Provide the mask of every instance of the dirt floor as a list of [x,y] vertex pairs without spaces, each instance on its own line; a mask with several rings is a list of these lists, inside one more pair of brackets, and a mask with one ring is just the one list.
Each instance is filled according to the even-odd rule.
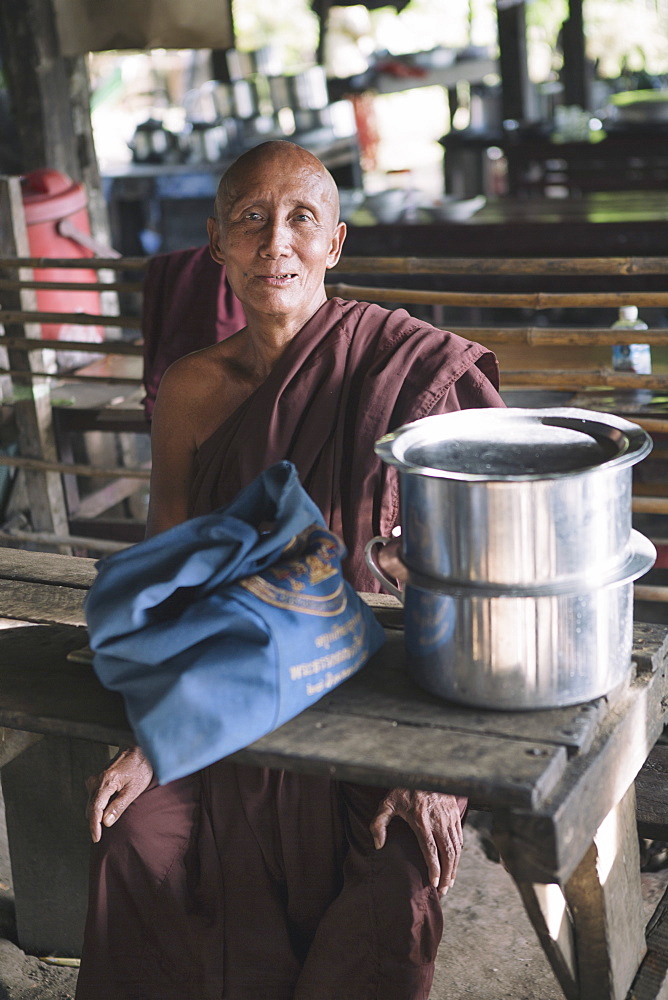
[[[430,1000],[559,1000],[563,998],[526,916],[512,881],[501,865],[490,860],[483,851],[484,835],[470,824],[457,881],[444,900],[445,930]],[[73,1000],[77,969],[52,967],[32,956],[26,955],[14,944],[12,887],[2,803],[0,796],[0,1000]],[[643,875],[643,886],[648,908],[660,897],[668,880],[668,869],[653,875]],[[484,814],[472,814],[474,823],[485,819]]]

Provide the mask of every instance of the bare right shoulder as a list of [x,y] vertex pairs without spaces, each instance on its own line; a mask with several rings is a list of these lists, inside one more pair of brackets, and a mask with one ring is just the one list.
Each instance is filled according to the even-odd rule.
[[196,454],[200,445],[226,418],[234,404],[230,402],[229,379],[227,372],[226,352],[220,344],[186,356],[171,365],[162,378],[155,402],[151,432],[152,465],[147,534],[153,535],[187,519],[189,497],[195,473]]
[[230,377],[228,360],[229,350],[223,342],[185,356],[172,364],[165,373],[161,381],[155,405],[154,420],[175,427],[179,436],[187,436],[194,450],[216,429],[237,405],[235,401],[234,382]]

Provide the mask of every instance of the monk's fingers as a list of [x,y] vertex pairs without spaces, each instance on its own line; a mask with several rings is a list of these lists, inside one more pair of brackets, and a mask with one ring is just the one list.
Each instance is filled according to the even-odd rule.
[[105,780],[105,772],[101,774],[87,779],[86,786],[89,793],[89,797],[86,809],[86,813],[93,842],[97,843],[101,836],[101,825],[105,809],[109,801],[116,792],[117,788],[114,781]]
[[141,752],[137,750],[129,750],[118,755],[106,770],[86,782],[89,793],[89,798],[86,812],[93,841],[97,843],[102,835],[102,825],[110,827],[133,801],[148,787],[152,778],[152,768]]
[[102,816],[102,822],[104,826],[108,828],[112,826],[128,807],[140,794],[142,789],[136,790],[133,786],[119,793],[115,796],[103,811]]
[[441,840],[438,847],[441,864],[441,870],[438,887],[440,894],[444,894],[454,883],[461,854],[461,846],[452,839],[452,837],[447,837],[445,840]]
[[376,850],[381,848],[385,845],[388,824],[397,813],[391,799],[388,797],[382,801],[378,811],[370,825],[370,829]]
[[447,814],[433,817],[432,830],[438,850],[441,866],[438,890],[443,894],[454,882],[461,854],[463,843],[463,836],[460,816],[458,810],[451,810]]
[[110,800],[103,813],[102,822],[106,827],[111,827],[132,803],[149,785],[153,775],[150,767],[143,767],[138,769],[125,779],[115,796]]
[[376,848],[382,847],[385,842],[388,824],[395,816],[399,816],[409,825],[416,837],[427,867],[430,884],[443,894],[454,880],[463,842],[460,812],[457,799],[450,795],[398,788],[389,791],[381,803],[376,816],[370,826]]
[[460,815],[456,799],[448,795],[415,792],[413,798],[413,808],[404,817],[415,833],[423,855],[427,864],[430,883],[442,894],[453,884],[463,843],[463,838]]
[[429,824],[409,822],[413,829],[423,856],[427,866],[429,882],[433,886],[438,889],[441,884],[442,871],[439,850],[437,843]]

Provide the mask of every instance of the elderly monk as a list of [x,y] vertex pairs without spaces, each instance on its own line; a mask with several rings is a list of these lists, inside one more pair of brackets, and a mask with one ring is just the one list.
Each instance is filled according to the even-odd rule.
[[[453,882],[461,847],[464,800],[441,794],[367,787],[222,761],[186,778],[159,787],[140,748],[124,749],[103,774],[89,780],[89,818],[93,841],[90,906],[76,998],[84,1000],[427,1000],[442,926],[441,896]],[[398,519],[397,479],[374,455],[373,444],[385,432],[409,420],[458,408],[499,405],[496,360],[482,347],[396,311],[370,304],[326,298],[324,275],[339,260],[347,227],[339,221],[337,185],[318,159],[295,144],[277,140],[260,145],[239,158],[222,177],[209,227],[211,255],[222,265],[246,315],[247,326],[223,342],[181,358],[166,372],[159,389],[152,426],[153,467],[147,531],[150,536],[229,501],[262,470],[279,459],[291,459],[330,527],[348,546],[345,573],[359,592],[379,589],[364,563],[363,544],[374,535],[391,531]]]

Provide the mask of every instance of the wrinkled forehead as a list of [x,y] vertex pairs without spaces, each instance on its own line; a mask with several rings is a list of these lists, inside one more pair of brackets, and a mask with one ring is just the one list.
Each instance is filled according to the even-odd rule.
[[221,180],[216,199],[216,215],[221,222],[239,202],[254,202],[281,201],[286,204],[308,204],[315,208],[331,212],[336,215],[334,223],[338,220],[338,192],[332,176],[316,158],[310,155],[304,156],[281,152],[255,160],[238,161],[226,173]]

